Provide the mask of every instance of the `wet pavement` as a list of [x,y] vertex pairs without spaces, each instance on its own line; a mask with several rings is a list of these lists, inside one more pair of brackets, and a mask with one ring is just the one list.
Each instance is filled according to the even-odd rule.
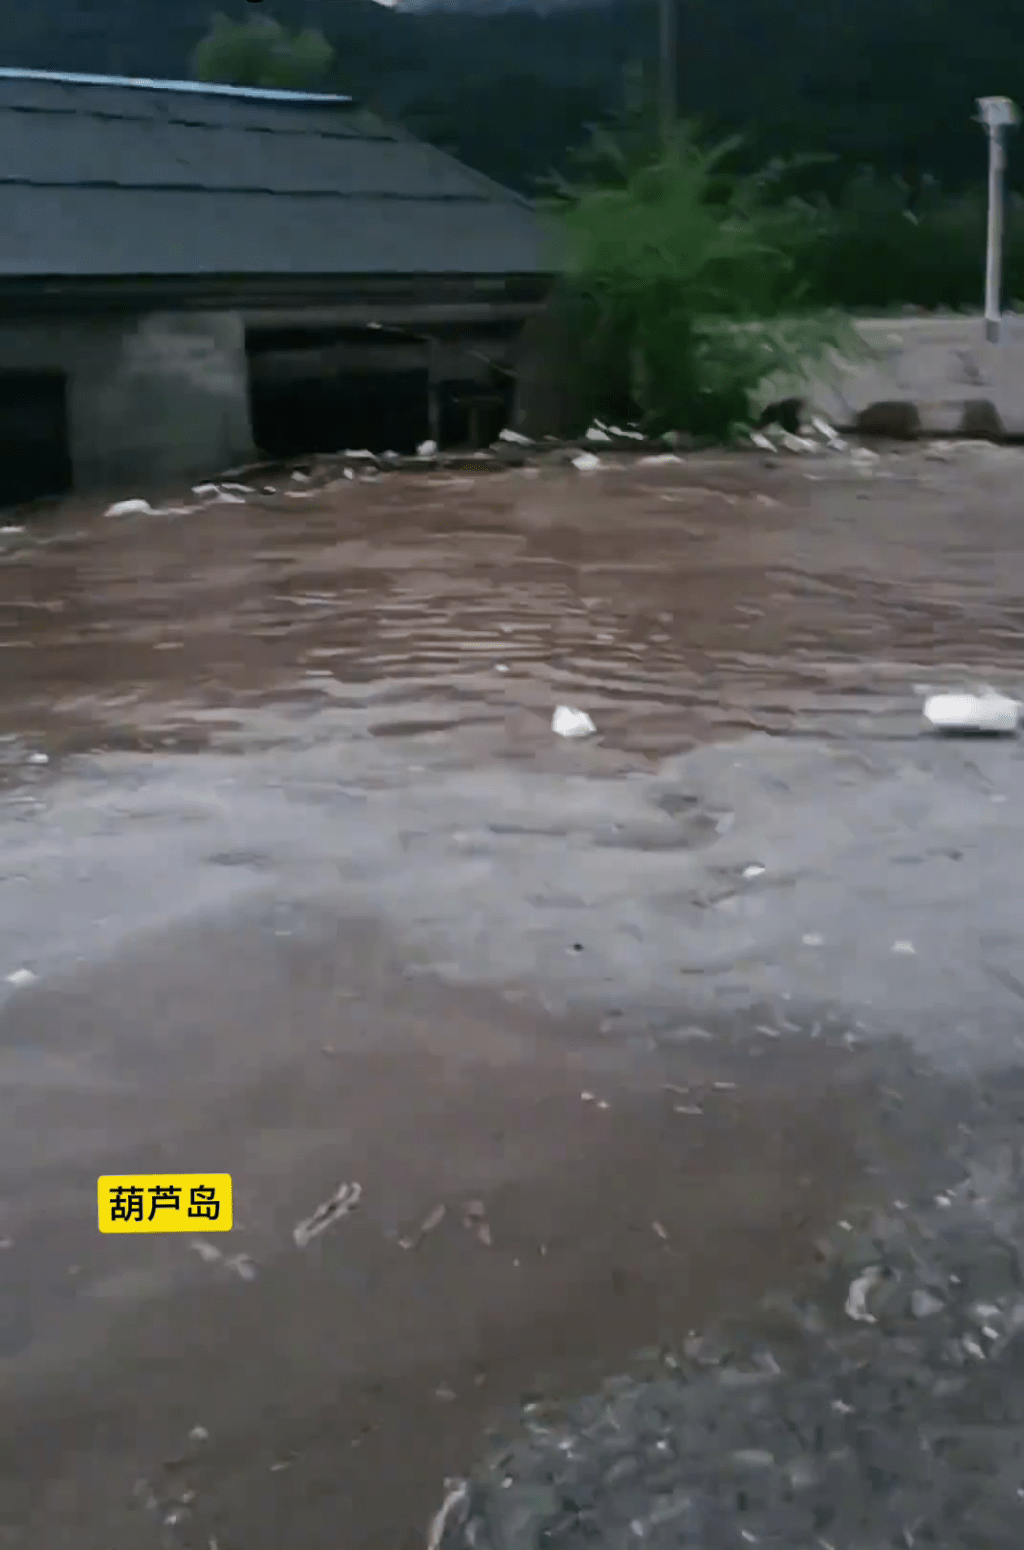
[[[0,919],[7,974],[30,969],[34,982],[0,985],[0,1443],[0,1544],[58,1549],[392,1550],[421,1545],[447,1476],[465,1473],[528,1395],[583,1395],[642,1347],[659,1346],[811,1275],[823,1232],[882,1198],[924,1155],[913,1120],[948,1082],[998,1086],[1020,1061],[1023,987],[1016,807],[1024,788],[1017,743],[945,743],[921,735],[917,686],[977,676],[1016,690],[1024,603],[1019,521],[1023,453],[972,448],[940,462],[915,449],[857,465],[846,459],[703,458],[582,477],[560,470],[288,482],[191,516],[110,518],[71,506],[0,536]],[[230,1262],[204,1258],[187,1237],[101,1238],[94,1226],[97,1175],[165,1169],[230,1171],[237,1193]],[[344,1180],[362,1184],[360,1209],[300,1251],[291,1228]],[[592,741],[563,743],[549,729],[556,703],[582,705],[599,727]],[[904,1097],[892,1119],[893,1061]]]

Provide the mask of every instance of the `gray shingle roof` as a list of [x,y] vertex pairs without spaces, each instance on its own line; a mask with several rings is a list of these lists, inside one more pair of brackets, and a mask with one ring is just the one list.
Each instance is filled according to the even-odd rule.
[[546,234],[527,201],[343,99],[253,92],[200,91],[185,85],[57,78],[0,71],[0,277],[275,275],[532,274],[553,268]]

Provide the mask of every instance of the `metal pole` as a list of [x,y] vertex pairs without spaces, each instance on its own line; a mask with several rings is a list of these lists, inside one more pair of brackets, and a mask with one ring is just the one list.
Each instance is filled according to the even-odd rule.
[[678,57],[677,0],[660,0],[659,9],[659,111],[662,145],[666,152],[671,148],[677,117],[677,79]]
[[978,99],[980,120],[986,128],[989,143],[987,236],[986,242],[985,319],[986,340],[991,343],[999,343],[1001,329],[1001,299],[1002,275],[1004,176],[1006,157],[1004,134],[1007,129],[1020,122],[1020,112],[1010,99],[999,97]]
[[992,124],[988,126],[989,149],[987,244],[986,251],[985,320],[986,339],[992,343],[998,342],[1000,336],[1003,241],[1003,179],[1006,159],[1002,125]]

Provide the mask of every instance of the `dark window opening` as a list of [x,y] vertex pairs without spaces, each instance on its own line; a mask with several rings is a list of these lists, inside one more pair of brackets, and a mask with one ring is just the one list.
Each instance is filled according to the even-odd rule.
[[68,435],[66,378],[61,372],[0,372],[0,506],[8,506],[63,494],[72,487],[72,469]]
[[250,410],[255,443],[262,453],[277,458],[362,449],[410,454],[434,435],[446,449],[476,448],[492,442],[511,418],[512,388],[509,374],[482,368],[474,381],[472,364],[465,380],[438,382],[431,406],[424,342],[406,335],[338,329],[315,336],[282,330],[260,333],[248,341]]
[[254,438],[258,448],[274,458],[362,449],[378,453],[388,450],[409,454],[428,437],[427,383],[426,372],[252,380],[250,402]]
[[476,449],[488,446],[510,422],[513,409],[511,382],[494,373],[489,382],[442,384],[439,391],[440,407],[440,442],[443,447],[451,449]]

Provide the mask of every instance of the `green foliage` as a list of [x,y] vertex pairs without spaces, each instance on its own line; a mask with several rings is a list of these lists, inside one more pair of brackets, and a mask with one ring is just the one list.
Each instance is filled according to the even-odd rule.
[[[606,349],[609,338],[620,341],[628,359],[630,393],[643,424],[652,431],[683,429],[698,435],[723,437],[751,419],[753,399],[766,380],[781,374],[798,375],[832,348],[850,345],[851,330],[837,317],[810,306],[792,250],[793,217],[770,198],[784,170],[776,166],[746,177],[727,171],[740,142],[728,139],[709,151],[701,149],[694,127],[683,125],[671,146],[654,160],[636,164],[610,134],[593,134],[590,141],[592,175],[581,185],[560,179],[553,205],[567,242],[567,280],[594,305],[597,322],[593,337]],[[597,171],[602,158],[609,171],[602,185]]]
[[282,25],[268,15],[251,16],[239,23],[218,12],[212,19],[211,29],[194,50],[191,62],[193,76],[198,80],[232,85],[305,91],[321,84],[331,71],[335,51],[320,31],[309,27],[290,36]]
[[[936,308],[980,308],[983,290],[987,198],[984,186],[956,195],[946,194],[934,179],[923,179],[915,189],[899,178],[883,179],[867,169],[851,179],[834,200],[795,201],[785,214],[789,222],[789,249],[806,279],[809,295],[857,310],[877,310],[902,305]],[[1011,194],[1005,211],[1004,294],[1009,298],[1024,297],[1024,199]]]

